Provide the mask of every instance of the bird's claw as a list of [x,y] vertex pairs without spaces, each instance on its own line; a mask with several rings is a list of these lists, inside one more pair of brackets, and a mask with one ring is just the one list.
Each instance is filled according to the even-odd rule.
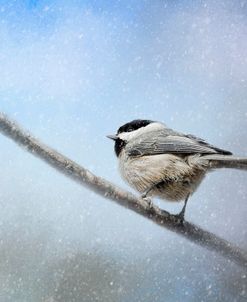
[[142,199],[146,201],[148,205],[148,207],[150,210],[153,209],[153,203],[150,197],[144,196],[143,195],[145,194],[143,194],[141,195]]
[[148,198],[147,197],[147,191],[145,191],[145,192],[141,194],[141,198],[144,199]]
[[182,211],[178,214],[172,215],[174,216],[177,221],[178,219],[179,224],[183,225],[185,220],[184,215],[184,211]]

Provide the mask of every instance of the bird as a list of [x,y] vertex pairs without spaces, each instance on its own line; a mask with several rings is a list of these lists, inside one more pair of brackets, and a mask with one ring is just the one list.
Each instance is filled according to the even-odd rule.
[[136,190],[141,193],[141,197],[149,199],[156,197],[169,201],[184,201],[183,209],[176,215],[184,221],[185,211],[189,197],[194,193],[201,183],[208,172],[221,168],[229,168],[247,170],[247,157],[241,157],[233,156],[232,152],[216,147],[208,143],[204,140],[196,136],[189,134],[184,134],[173,130],[161,122],[142,119],[137,119],[120,126],[115,135],[108,135],[106,136],[115,142],[114,150],[119,162],[119,168],[122,178],[132,187]]

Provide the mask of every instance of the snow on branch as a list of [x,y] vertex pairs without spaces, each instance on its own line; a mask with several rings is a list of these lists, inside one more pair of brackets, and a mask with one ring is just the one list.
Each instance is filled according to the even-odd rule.
[[11,120],[4,114],[0,112],[0,132],[4,135],[10,138],[19,145],[23,147],[32,154],[40,158],[54,168],[91,190],[103,197],[111,200],[147,218],[157,224],[184,237],[185,238],[209,250],[216,252],[226,258],[242,266],[247,266],[247,253],[239,248],[214,234],[202,229],[198,226],[186,221],[182,223],[177,217],[161,209],[155,205],[151,208],[147,200],[135,196],[131,193],[124,190],[104,179],[95,175],[88,170],[78,164],[55,150],[44,144],[22,129],[18,124]]

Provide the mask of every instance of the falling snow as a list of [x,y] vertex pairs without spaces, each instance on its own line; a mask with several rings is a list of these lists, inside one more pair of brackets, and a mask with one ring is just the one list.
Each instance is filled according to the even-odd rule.
[[[2,0],[0,4],[0,110],[6,113],[43,141],[97,174],[125,188],[130,188],[120,179],[112,144],[104,137],[113,132],[122,124],[135,118],[144,118],[162,121],[172,128],[204,138],[213,144],[243,156],[247,154],[247,1],[226,0],[222,1],[116,1],[74,1],[40,0],[12,1]],[[5,137],[0,136],[1,157],[0,224],[1,228],[0,245],[0,302],[33,301],[57,302],[62,301],[158,301],[208,302],[233,301],[247,301],[247,286],[246,269],[228,261],[222,257],[193,244],[137,215],[102,198],[74,183],[15,145]],[[209,175],[188,203],[187,219],[247,250],[247,176],[243,171],[221,171]],[[182,205],[153,200],[160,206],[172,212],[178,212]]]

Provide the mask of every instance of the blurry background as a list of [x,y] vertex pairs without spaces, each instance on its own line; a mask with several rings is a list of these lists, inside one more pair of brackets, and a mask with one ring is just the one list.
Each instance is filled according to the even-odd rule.
[[[8,1],[0,0],[0,109],[40,139],[97,174],[125,188],[130,189],[120,178],[112,143],[104,135],[114,133],[120,125],[135,118],[161,120],[174,129],[204,138],[211,143],[240,155],[247,155],[247,0],[205,1],[169,1],[59,0]],[[96,195],[68,179],[15,145],[12,141],[0,135],[0,156],[1,160],[0,191],[0,301],[44,301],[48,302],[73,301],[247,301],[247,277],[244,269],[164,229],[160,228],[149,221]],[[222,170],[209,175],[189,202],[187,210],[187,219],[247,250],[247,174],[241,171]],[[183,206],[155,200],[162,207],[176,213]]]

